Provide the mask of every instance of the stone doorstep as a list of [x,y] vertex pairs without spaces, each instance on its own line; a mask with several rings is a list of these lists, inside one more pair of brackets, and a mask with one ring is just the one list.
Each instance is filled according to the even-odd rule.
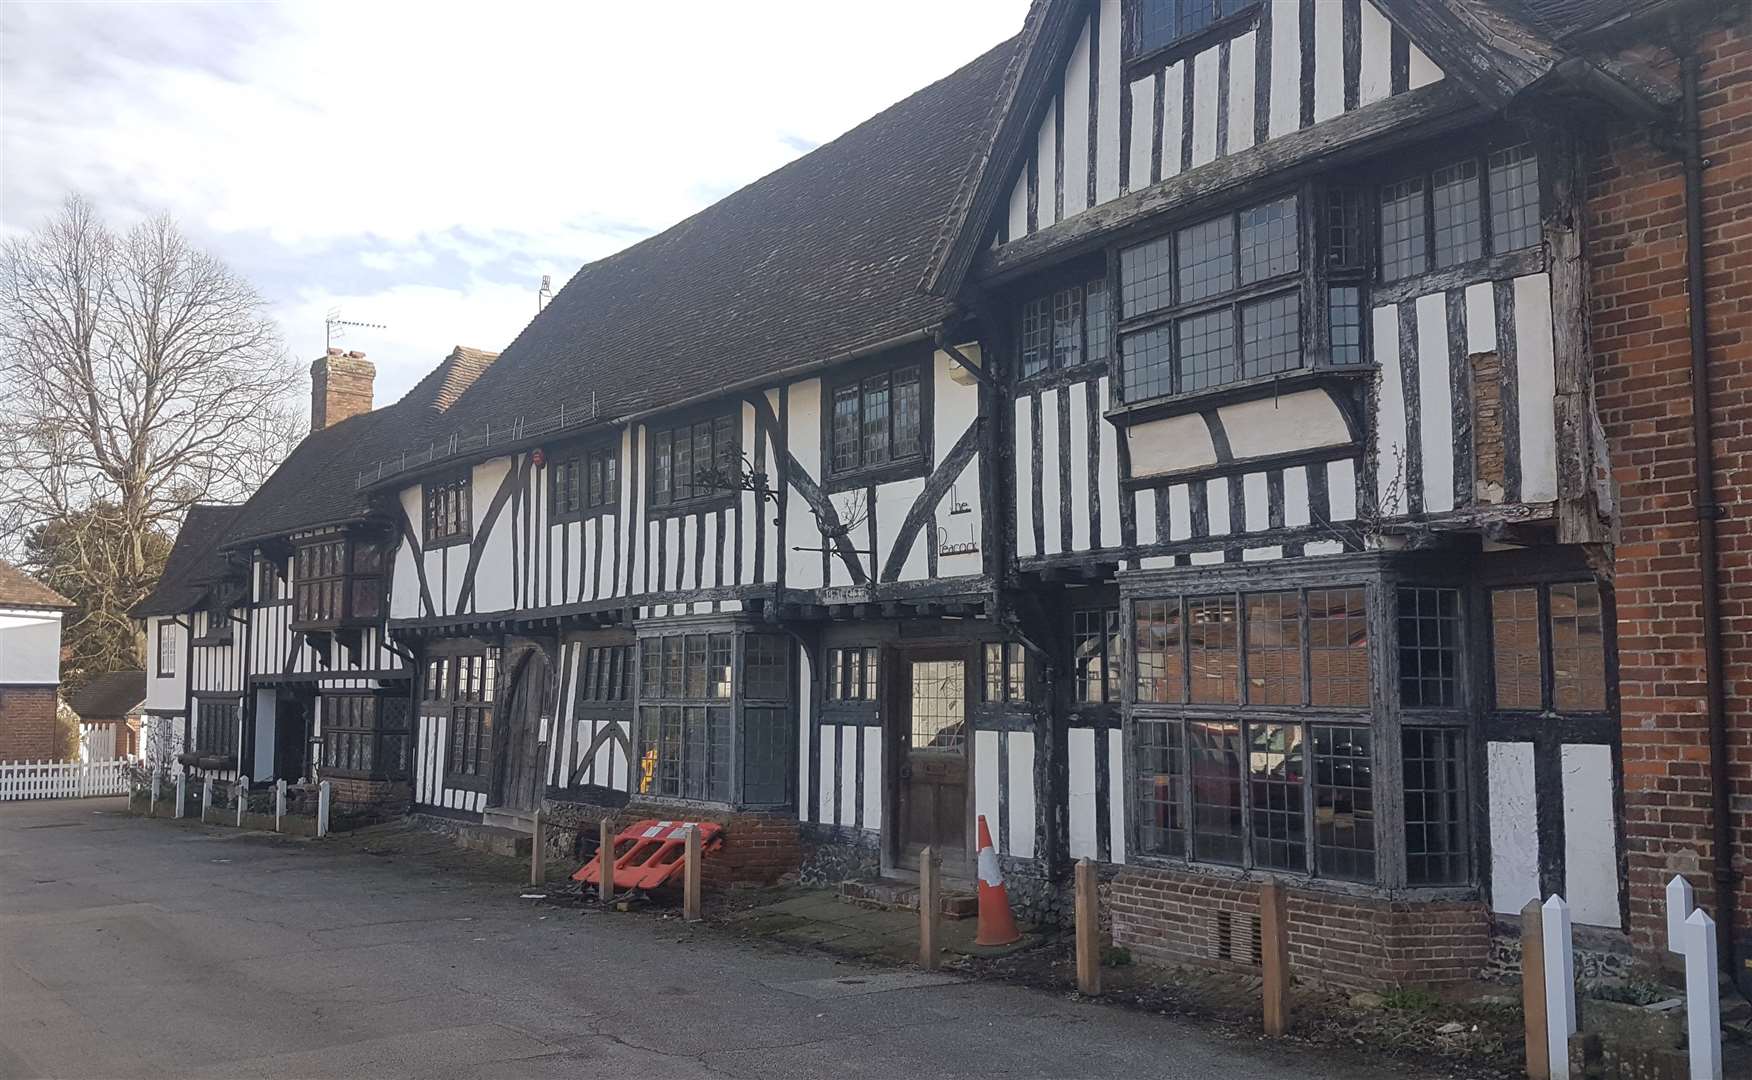
[[[837,889],[837,898],[845,903],[888,910],[917,911],[919,907],[919,887],[913,883],[891,879],[882,879],[873,882],[857,881],[842,882]],[[978,913],[978,899],[976,894],[957,890],[945,890],[940,899],[941,914],[946,918],[958,920],[976,917]]]
[[483,824],[466,824],[459,827],[454,834],[457,843],[463,848],[503,857],[528,859],[532,853],[533,834],[505,827]]

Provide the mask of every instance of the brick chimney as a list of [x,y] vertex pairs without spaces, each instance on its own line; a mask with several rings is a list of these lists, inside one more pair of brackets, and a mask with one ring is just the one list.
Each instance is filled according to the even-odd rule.
[[372,410],[375,368],[360,351],[345,351],[330,346],[326,355],[318,358],[311,366],[311,431],[317,431],[352,417]]

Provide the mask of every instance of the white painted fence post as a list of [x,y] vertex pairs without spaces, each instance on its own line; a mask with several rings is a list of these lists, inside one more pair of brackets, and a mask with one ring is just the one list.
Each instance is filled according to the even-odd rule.
[[1578,1029],[1574,988],[1574,960],[1570,910],[1562,897],[1554,895],[1542,905],[1545,962],[1549,1060],[1551,1080],[1569,1080],[1569,1040]]
[[151,786],[149,808],[149,816],[156,817],[156,805],[160,798],[161,782],[162,773],[160,768],[155,767],[151,777]]
[[177,777],[175,805],[175,817],[180,820],[184,816],[186,795],[186,773],[179,773]]
[[279,778],[275,783],[275,832],[283,832],[282,820],[285,815],[285,811],[287,791],[287,781]]
[[1684,922],[1684,939],[1687,1021],[1691,1080],[1723,1080],[1723,1070],[1721,1037],[1716,923],[1705,911],[1695,909]]
[[248,801],[248,793],[251,779],[247,776],[240,776],[237,782],[235,811],[236,815],[236,825],[238,829],[242,827]]
[[204,779],[202,792],[201,820],[204,825],[208,820],[208,812],[212,803],[214,787],[213,778],[209,775]]
[[317,819],[317,834],[319,838],[326,836],[329,830],[330,809],[332,788],[330,782],[325,780],[319,784],[319,793]]
[[1681,875],[1675,875],[1666,886],[1666,920],[1669,952],[1683,956],[1686,950],[1686,920],[1696,906],[1693,886]]

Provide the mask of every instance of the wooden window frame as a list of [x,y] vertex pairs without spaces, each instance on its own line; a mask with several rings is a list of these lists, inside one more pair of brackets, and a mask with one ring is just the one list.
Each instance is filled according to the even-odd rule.
[[[638,637],[638,697],[634,720],[633,799],[669,804],[680,803],[762,809],[784,809],[794,805],[798,667],[795,640],[760,625],[706,621],[653,629]],[[775,681],[764,687],[749,675],[755,638],[777,641],[781,650]],[[720,785],[705,771],[698,773],[699,787],[689,788],[686,756],[706,750],[705,770],[714,763],[711,725],[721,721],[728,727],[716,749],[722,750]],[[715,674],[725,655],[720,645],[728,646],[729,681]],[[693,657],[703,656],[707,667],[696,680],[692,674]],[[679,724],[679,743],[668,739],[670,721]],[[753,696],[760,689],[781,689],[781,696]],[[699,720],[708,726],[696,737],[690,726]],[[679,755],[670,767],[666,753],[672,745]],[[775,738],[775,722],[783,728],[784,738]],[[750,792],[756,789],[766,797],[750,800]]]
[[[379,780],[399,780],[409,778],[408,762],[413,733],[410,717],[410,705],[407,694],[366,690],[322,691],[322,730],[317,758],[322,775]],[[362,700],[371,701],[368,727],[331,727],[331,702]],[[342,738],[358,738],[369,742],[370,767],[362,769],[333,764]],[[398,708],[402,711],[401,727],[392,727],[387,722],[391,713]],[[386,746],[399,739],[399,750],[388,752]]]
[[[175,625],[170,619],[160,619],[156,626],[156,645],[155,670],[157,678],[173,678],[176,674],[176,643],[174,635],[169,633]],[[166,663],[166,645],[169,645],[169,664]]]
[[[1142,42],[1142,13],[1140,0],[1126,0],[1123,11],[1122,30],[1123,36],[1122,65],[1129,80],[1144,69],[1158,68],[1245,32],[1255,24],[1264,5],[1262,0],[1243,0],[1228,5],[1235,9],[1225,12],[1216,0],[1202,0],[1213,12],[1212,18],[1204,25],[1147,47]],[[1175,0],[1178,16],[1180,6],[1195,0]]]
[[[933,463],[934,365],[929,352],[912,352],[903,357],[849,366],[823,377],[820,408],[823,456],[824,490],[831,493],[891,481],[929,475]],[[864,382],[887,375],[890,398],[886,427],[891,458],[885,462],[863,464]],[[894,458],[893,378],[896,374],[909,371],[916,375],[919,390],[917,450],[901,458]],[[859,464],[841,469],[836,466],[835,400],[840,391],[855,386],[859,388]]]
[[[295,630],[330,630],[343,627],[379,624],[388,614],[388,567],[391,559],[383,544],[371,538],[343,533],[331,533],[298,541],[290,563],[292,583],[288,603],[292,609],[289,626]],[[321,547],[332,547],[339,544],[338,572],[306,577],[302,571],[309,560],[305,554]],[[305,604],[305,597],[319,587],[339,584],[338,610],[317,617]],[[377,598],[376,611],[359,611],[358,590],[361,585],[374,586]],[[359,569],[361,558],[376,562],[375,568]]]
[[[672,416],[645,425],[646,454],[645,481],[646,507],[648,516],[661,518],[732,506],[740,494],[736,488],[713,488],[702,495],[697,493],[678,499],[674,493],[674,458],[672,449],[668,470],[669,493],[661,497],[657,486],[659,473],[658,450],[659,440],[666,437],[673,449],[675,434],[685,428],[690,438],[690,489],[697,490],[691,479],[698,472],[692,461],[692,443],[695,427],[706,424],[711,431],[714,469],[727,459],[738,467],[742,460],[742,406],[739,401],[721,408],[703,409]],[[718,442],[718,432],[727,426],[731,440],[728,456]]]
[[207,618],[205,631],[194,640],[194,644],[204,646],[221,646],[234,644],[234,632],[230,616],[230,608],[217,592],[213,592],[203,610]]
[[[422,529],[423,545],[427,550],[469,543],[472,538],[472,470],[466,470],[426,481],[422,484]],[[453,495],[456,514],[438,513],[436,509],[450,500]]]
[[[619,512],[621,473],[618,441],[569,451],[550,459],[550,519],[554,524],[586,520]],[[591,503],[590,486],[591,471],[600,465],[604,475],[602,498]],[[577,476],[578,496],[575,506],[567,496],[569,476]],[[610,471],[614,475],[611,483],[606,477]]]
[[[240,702],[234,697],[217,698],[196,698],[192,727],[188,744],[191,752],[199,757],[230,757],[235,761],[239,754]],[[219,711],[224,711],[226,715],[218,716]],[[213,736],[218,731],[216,744]]]
[[[1034,283],[1033,289],[1019,295],[1015,308],[1013,335],[1016,357],[1013,381],[1019,389],[1047,388],[1065,380],[1081,381],[1097,377],[1110,369],[1114,336],[1116,298],[1107,278],[1104,266],[1094,266],[1080,273],[1058,272]],[[1033,372],[1026,370],[1024,352],[1029,306],[1044,303],[1050,310],[1060,294],[1077,292],[1080,302],[1078,359],[1074,364],[1058,364],[1055,347],[1048,345],[1048,359]],[[1099,327],[1092,328],[1089,309],[1091,297],[1097,297],[1104,310]]]
[[[1558,169],[1551,152],[1528,133],[1501,127],[1462,141],[1458,152],[1450,142],[1396,158],[1392,166],[1376,171],[1365,208],[1368,215],[1369,274],[1372,290],[1382,302],[1396,302],[1443,289],[1449,282],[1462,283],[1539,272],[1547,267],[1542,231],[1532,244],[1498,251],[1493,215],[1494,197],[1490,174],[1491,155],[1525,146],[1531,148],[1537,173],[1538,209],[1541,220],[1553,205],[1552,179]],[[1480,256],[1445,266],[1436,266],[1434,175],[1439,170],[1470,162],[1477,167]],[[1423,269],[1386,278],[1379,223],[1384,189],[1413,178],[1422,182]]]
[[[490,788],[498,732],[496,710],[499,681],[500,648],[471,641],[457,641],[426,650],[419,675],[420,711],[421,716],[443,715],[447,721],[445,744],[441,749],[443,784],[447,788],[484,792]],[[463,661],[481,665],[478,685],[471,675],[469,688],[465,691],[457,674]],[[471,725],[475,737],[464,739],[464,755],[472,759],[460,760],[455,749],[459,723]],[[441,679],[435,688],[432,680],[434,665],[441,665]]]
[[255,567],[256,571],[255,580],[256,593],[253,606],[264,607],[290,602],[290,597],[283,599],[278,596],[278,584],[283,578],[278,566],[272,559],[258,553],[256,557]]

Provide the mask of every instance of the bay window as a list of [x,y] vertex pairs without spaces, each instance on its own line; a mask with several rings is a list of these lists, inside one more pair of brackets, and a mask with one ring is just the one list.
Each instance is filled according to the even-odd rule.
[[638,765],[634,783],[637,794],[663,799],[754,806],[785,806],[791,801],[793,748],[791,639],[783,635],[731,629],[656,632],[639,640]]
[[403,694],[381,695],[368,692],[348,693],[325,693],[321,697],[321,765],[326,772],[364,778],[401,779],[407,776],[407,754],[410,736],[409,701]]
[[292,562],[293,627],[319,629],[376,622],[385,615],[385,582],[387,559],[382,544],[359,537],[336,534],[298,543]]
[[[1129,585],[1123,612],[1131,669],[1125,682],[1134,850],[1141,859],[1162,858],[1371,885],[1433,887],[1466,886],[1473,877],[1468,791],[1471,726],[1464,711],[1464,598],[1459,588],[1402,579],[1392,559],[1371,556],[1349,559],[1348,580],[1297,581],[1266,590],[1254,570],[1172,571]],[[1397,684],[1380,693],[1376,672],[1396,672]],[[1202,583],[1164,593],[1179,581]]]

